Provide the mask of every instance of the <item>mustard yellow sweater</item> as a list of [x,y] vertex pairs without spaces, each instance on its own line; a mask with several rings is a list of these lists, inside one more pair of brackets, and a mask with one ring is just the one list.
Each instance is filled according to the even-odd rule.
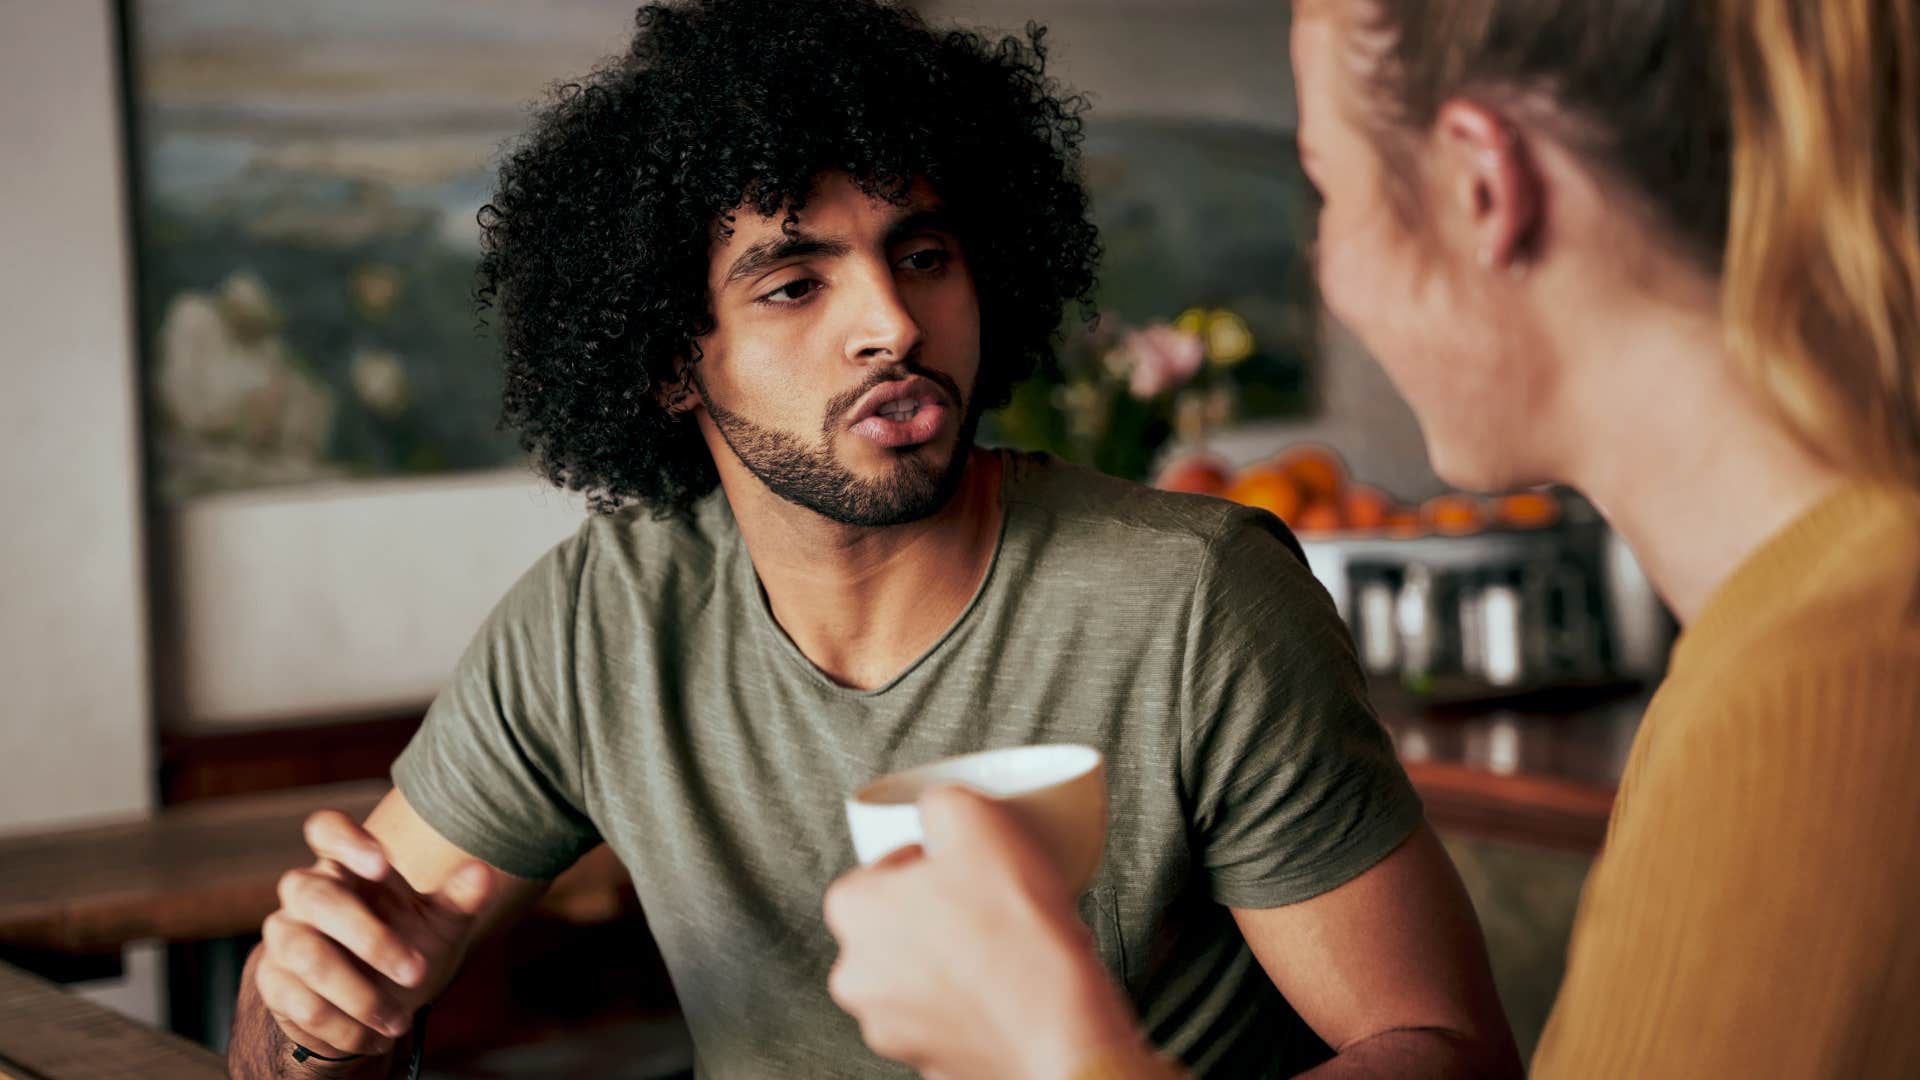
[[1535,1077],[1920,1077],[1920,497],[1862,485],[1831,496],[1769,541],[1722,585],[1676,644],[1670,670],[1636,738],[1601,857],[1588,881],[1572,941],[1566,977],[1534,1063]]
[[[1617,800],[1605,848],[1586,886],[1561,993],[1532,1067],[1535,1078],[1920,1077],[1920,495],[1859,485],[1831,496],[1769,541],[1722,585],[1676,645],[1670,670],[1641,725]],[[1119,1057],[1091,1064],[1078,1080],[1160,1080],[1167,1066]]]

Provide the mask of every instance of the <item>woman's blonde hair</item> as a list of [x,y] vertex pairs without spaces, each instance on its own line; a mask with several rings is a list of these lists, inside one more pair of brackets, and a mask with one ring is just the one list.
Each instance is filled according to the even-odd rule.
[[[1555,133],[1647,210],[1676,246],[1720,278],[1730,352],[1786,423],[1816,453],[1852,472],[1920,488],[1920,17],[1913,0],[1367,0],[1353,7],[1370,76],[1383,104],[1380,146],[1400,177],[1413,176],[1407,132],[1427,130],[1446,101],[1466,95],[1497,108],[1528,108],[1545,101]],[[1409,208],[1412,195],[1403,179],[1396,203]]]
[[1799,435],[1840,465],[1920,487],[1920,14],[1911,0],[1717,0],[1717,31],[1726,66],[1735,137],[1730,222],[1722,299],[1734,355]]

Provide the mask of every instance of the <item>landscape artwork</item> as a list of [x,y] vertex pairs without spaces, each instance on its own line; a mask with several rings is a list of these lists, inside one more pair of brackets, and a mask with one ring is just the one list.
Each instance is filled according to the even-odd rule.
[[515,438],[499,430],[496,352],[471,299],[479,236],[476,214],[488,199],[501,149],[527,122],[529,108],[559,76],[586,72],[627,40],[634,6],[622,0],[329,0],[324,4],[264,4],[246,0],[127,0],[141,327],[154,484],[165,504],[227,490],[513,466],[523,460]]

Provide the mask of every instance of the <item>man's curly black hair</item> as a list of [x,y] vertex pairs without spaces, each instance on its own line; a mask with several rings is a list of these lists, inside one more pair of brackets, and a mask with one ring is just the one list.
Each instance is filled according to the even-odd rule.
[[1045,358],[1068,301],[1087,303],[1099,249],[1077,163],[1085,99],[1064,93],[1045,73],[1044,29],[1030,24],[1023,38],[930,28],[912,11],[870,0],[695,0],[642,6],[631,48],[584,79],[562,85],[501,169],[497,194],[481,214],[484,248],[477,291],[482,308],[496,308],[506,370],[503,417],[552,483],[584,493],[600,513],[638,502],[663,515],[678,512],[717,485],[717,472],[695,425],[663,408],[655,387],[675,379],[675,359],[699,360],[693,341],[713,328],[706,275],[714,237],[742,202],[763,215],[801,207],[820,174],[844,171],[868,194],[901,200],[915,179],[923,177],[942,198],[971,266],[980,303],[982,364],[974,407],[995,407]]

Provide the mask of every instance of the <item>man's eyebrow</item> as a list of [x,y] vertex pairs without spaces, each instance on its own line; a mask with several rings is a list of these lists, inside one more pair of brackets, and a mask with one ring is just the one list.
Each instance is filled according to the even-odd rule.
[[723,281],[723,286],[755,276],[789,259],[817,256],[843,256],[851,250],[851,245],[844,241],[827,239],[802,233],[796,233],[760,241],[750,246],[734,260]]
[[886,242],[889,247],[913,235],[932,233],[954,234],[955,230],[951,217],[942,209],[923,209],[910,214],[895,222],[887,229]]

